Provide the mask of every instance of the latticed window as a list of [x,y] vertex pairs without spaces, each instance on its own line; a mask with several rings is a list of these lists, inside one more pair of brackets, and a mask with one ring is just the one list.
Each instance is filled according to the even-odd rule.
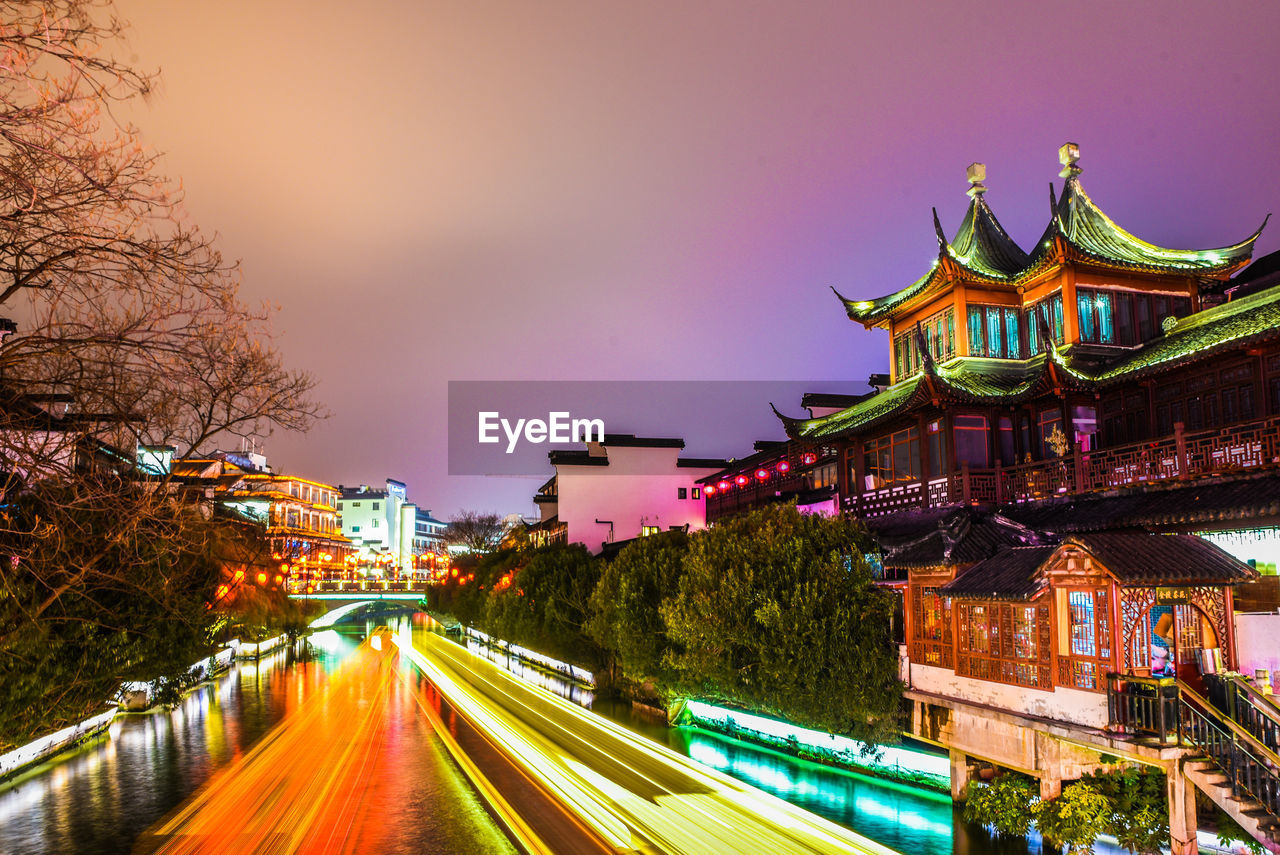
[[1021,358],[1023,354],[1021,313],[1015,308],[992,306],[971,306],[968,309],[969,354],[973,356],[984,356],[992,358]]
[[1052,685],[1050,663],[1050,610],[1048,606],[996,603],[984,604],[960,603],[955,607],[961,635],[971,643],[956,652],[956,671],[959,675],[1035,688],[1048,688]]
[[913,586],[910,592],[912,612],[912,632],[910,640],[910,656],[913,662],[937,667],[952,668],[953,664],[950,599],[939,594],[936,587]]
[[[920,328],[927,351],[937,361],[944,361],[956,356],[955,318],[953,308],[949,307],[920,322]],[[924,363],[916,335],[915,327],[911,327],[902,331],[894,337],[894,363],[897,378],[901,379],[919,370]]]
[[915,426],[866,442],[864,448],[864,463],[869,487],[873,489],[894,482],[919,480],[921,474],[919,431]]
[[1059,682],[1064,686],[1099,691],[1103,689],[1103,676],[1111,665],[1111,638],[1107,590],[1070,590],[1067,597],[1068,652],[1059,659]]

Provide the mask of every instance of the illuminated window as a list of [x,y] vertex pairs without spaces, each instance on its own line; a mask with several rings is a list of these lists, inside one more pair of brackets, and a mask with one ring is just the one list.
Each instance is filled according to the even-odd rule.
[[1041,320],[1043,320],[1057,344],[1065,344],[1063,320],[1063,305],[1062,296],[1059,292],[1031,306],[1026,315],[1026,325],[1028,332],[1029,354],[1034,355],[1047,350],[1046,343],[1040,340]]
[[[864,460],[868,486],[874,488],[898,481],[914,481],[920,478],[920,461],[919,432],[917,428],[912,427],[869,441],[864,446]],[[832,465],[832,478],[836,472]]]
[[701,487],[692,487],[692,499],[697,500],[701,498]]
[[642,525],[641,536],[648,536],[657,534],[661,531],[661,527],[654,525]]

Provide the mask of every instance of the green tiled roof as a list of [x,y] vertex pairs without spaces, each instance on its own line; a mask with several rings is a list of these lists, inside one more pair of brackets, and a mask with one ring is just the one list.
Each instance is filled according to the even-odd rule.
[[[1053,220],[1046,235],[1057,234],[1086,256],[1120,266],[1185,273],[1217,273],[1229,270],[1250,257],[1255,241],[1261,233],[1262,227],[1245,240],[1230,246],[1204,250],[1188,250],[1164,248],[1139,239],[1119,226],[1097,207],[1080,185],[1079,178],[1073,175],[1067,179],[1061,197],[1056,204]],[[1043,240],[1038,248],[1041,253],[1046,249]]]
[[[1225,274],[1249,259],[1267,220],[1247,239],[1229,246],[1202,250],[1170,249],[1144,241],[1121,228],[1092,201],[1080,184],[1077,168],[1071,168],[1060,198],[1053,199],[1051,186],[1052,218],[1031,256],[1024,252],[1006,233],[980,193],[976,193],[954,238],[948,242],[938,227],[940,252],[974,275],[998,282],[1020,280],[1041,269],[1050,259],[1053,240],[1058,235],[1083,256],[1115,267],[1197,275]],[[874,299],[850,300],[837,293],[851,319],[868,324],[879,320],[910,299],[926,291],[933,284],[940,269],[936,263],[928,273],[901,290]]]
[[1005,232],[981,194],[976,193],[954,239],[950,241],[947,248],[949,253],[961,266],[984,277],[1005,281],[1014,277],[1028,265],[1029,257]]
[[891,294],[871,300],[851,300],[832,289],[844,305],[850,319],[861,322],[868,323],[883,317],[905,301],[924,291],[932,282],[937,272],[936,264],[930,271],[905,288]]
[[833,437],[857,430],[899,410],[910,404],[923,384],[924,376],[918,373],[842,411],[821,417],[809,419],[792,419],[779,414],[789,435],[800,438],[818,440]]
[[[1074,366],[1070,357],[1054,351],[1024,360],[1001,360],[961,357],[928,369],[938,393],[950,399],[978,403],[1008,403],[1042,394],[1050,381],[1048,365],[1053,364],[1057,382],[1069,388],[1090,389],[1137,378],[1181,364],[1190,357],[1204,358],[1216,351],[1244,346],[1257,341],[1280,338],[1280,285],[1203,311],[1183,319],[1162,336],[1099,370],[1088,372]],[[839,412],[815,419],[795,419],[779,415],[791,437],[817,441],[857,433],[864,428],[906,411],[926,398],[925,372],[919,372],[880,393]]]
[[1213,351],[1251,343],[1256,340],[1280,337],[1280,287],[1273,287],[1261,292],[1208,309],[1182,319],[1164,335],[1096,374],[1093,379],[1102,384],[1152,373],[1179,364],[1190,356],[1202,357]]

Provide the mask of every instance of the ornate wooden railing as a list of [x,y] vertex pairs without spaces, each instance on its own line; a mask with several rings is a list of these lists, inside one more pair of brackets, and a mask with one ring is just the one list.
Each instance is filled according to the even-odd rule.
[[1163,481],[1280,467],[1280,417],[1187,435],[1179,430],[1173,436],[1095,451],[1069,453],[1061,458],[992,469],[970,469],[964,465],[960,470],[938,478],[898,483],[857,494],[846,499],[845,507],[865,518],[917,507],[937,507],[954,504],[1009,504],[1039,501],[1057,497],[1133,487]]
[[1280,752],[1280,709],[1272,696],[1262,694],[1251,684],[1239,675],[1224,675],[1217,677],[1206,677],[1209,700],[1255,739],[1273,752]]
[[[1153,737],[1165,745],[1179,745],[1200,751],[1225,774],[1234,797],[1253,799],[1273,816],[1280,817],[1280,755],[1251,731],[1243,716],[1219,709],[1184,683],[1172,678],[1156,678],[1110,673],[1107,677],[1108,709],[1111,729],[1130,735]],[[1267,726],[1259,733],[1274,734]]]

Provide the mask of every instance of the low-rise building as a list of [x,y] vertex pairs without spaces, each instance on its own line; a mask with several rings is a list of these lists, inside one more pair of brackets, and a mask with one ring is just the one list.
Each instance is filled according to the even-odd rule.
[[625,434],[606,434],[602,442],[588,443],[585,450],[553,451],[548,456],[557,474],[540,488],[534,499],[541,521],[530,528],[530,538],[538,544],[562,541],[584,543],[592,553],[600,553],[607,545],[671,529],[696,530],[706,526],[706,508],[699,480],[725,467],[724,460],[680,457],[685,441],[677,438],[648,438]]

